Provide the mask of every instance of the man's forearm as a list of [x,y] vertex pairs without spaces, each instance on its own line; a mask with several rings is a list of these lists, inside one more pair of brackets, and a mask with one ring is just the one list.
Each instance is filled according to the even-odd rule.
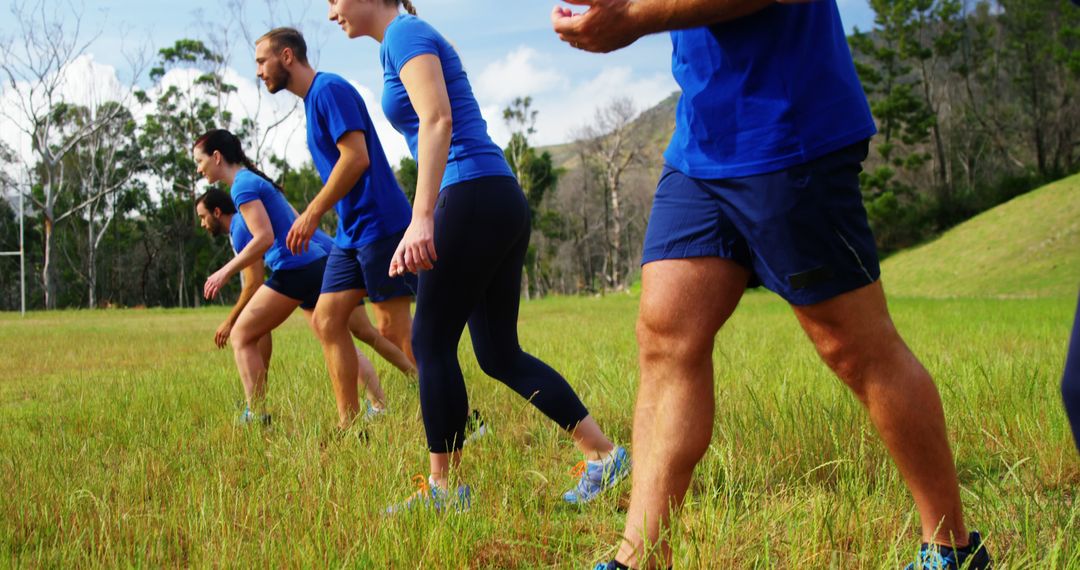
[[321,216],[334,207],[337,202],[347,195],[360,179],[368,165],[342,155],[333,168],[324,186],[308,205],[307,210],[317,214]]

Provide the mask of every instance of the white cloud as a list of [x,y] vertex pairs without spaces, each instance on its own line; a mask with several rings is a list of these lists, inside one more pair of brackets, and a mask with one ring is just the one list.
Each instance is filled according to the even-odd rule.
[[[530,95],[539,114],[534,145],[558,144],[569,141],[577,129],[591,122],[597,109],[616,97],[629,96],[639,110],[646,110],[678,88],[668,73],[641,76],[627,66],[604,68],[592,76],[573,78],[550,64],[556,59],[529,47],[521,46],[484,68],[474,79],[474,90],[493,138],[498,145],[505,145],[510,133],[502,119],[502,110],[514,97]],[[262,130],[277,122],[281,122],[264,136],[261,149],[247,148],[248,154],[264,163],[271,152],[283,157],[295,166],[311,160],[306,146],[305,123],[302,103],[290,93],[268,94],[257,79],[226,67],[223,78],[238,89],[225,99],[225,106],[233,115],[234,125],[244,118],[253,118]],[[91,54],[74,61],[62,71],[64,80],[60,92],[62,100],[85,105],[107,100],[128,101],[134,114],[140,118],[153,111],[153,105],[141,106],[134,104],[131,87],[120,81],[115,67],[98,63]],[[352,81],[364,100],[390,163],[395,166],[409,152],[404,139],[384,117],[379,100],[372,89]],[[19,156],[32,160],[30,139],[17,127],[26,123],[13,124],[10,116],[0,116],[0,139],[16,150]],[[200,72],[194,69],[171,69],[147,94],[153,100],[165,89],[174,85],[184,90],[191,89]],[[19,84],[0,93],[0,105],[11,111],[19,94],[27,92],[28,84]]]
[[[53,79],[57,77],[53,103],[63,102],[94,108],[98,103],[113,100],[125,100],[131,93],[117,78],[116,70],[111,66],[98,63],[92,54],[85,54],[71,61],[56,74],[47,78],[45,84],[51,84]],[[32,142],[26,131],[30,131],[31,114],[40,117],[46,114],[49,101],[42,91],[43,83],[18,82],[13,85],[7,84],[0,97],[0,139],[14,150],[17,156],[25,160],[32,159]]]
[[557,71],[546,66],[547,60],[533,48],[521,46],[502,58],[486,66],[476,78],[474,88],[478,98],[486,101],[506,102],[520,96],[537,96],[555,90],[564,90],[569,87],[569,79]]
[[[269,94],[257,79],[242,75],[232,68],[223,70],[224,81],[237,89],[223,100],[224,106],[232,115],[233,125],[238,125],[243,118],[254,119],[261,133],[260,148],[245,148],[248,154],[268,167],[266,158],[272,153],[284,158],[291,164],[298,166],[311,160],[306,143],[305,119],[302,102],[290,93]],[[104,101],[115,100],[126,102],[134,115],[140,120],[155,110],[153,101],[170,87],[175,86],[184,91],[201,89],[194,83],[202,72],[192,68],[177,68],[169,70],[154,86],[146,91],[152,103],[145,105],[135,103],[133,89],[120,81],[115,67],[97,63],[92,55],[84,55],[61,70],[57,100],[92,107]],[[29,83],[21,83],[0,93],[0,103],[8,112],[0,115],[0,140],[12,147],[26,165],[35,161],[30,138],[23,132],[30,122],[18,113],[18,102],[31,92]],[[408,154],[406,143],[383,116],[380,104],[371,89],[353,82],[363,98],[385,151],[392,165]],[[44,101],[36,101],[39,113],[44,112]],[[20,167],[11,172],[20,179],[19,172],[24,169]]]
[[533,97],[533,106],[539,113],[533,144],[538,145],[558,144],[570,141],[577,129],[592,122],[597,109],[607,104],[616,97],[629,97],[640,112],[647,109],[665,98],[678,88],[670,74],[665,72],[647,76],[638,75],[628,66],[602,68],[595,76],[575,80],[542,65],[550,59],[528,47],[520,47],[484,69],[474,87],[484,117],[494,141],[501,146],[509,140],[510,131],[502,120],[502,111],[514,97],[528,95]]

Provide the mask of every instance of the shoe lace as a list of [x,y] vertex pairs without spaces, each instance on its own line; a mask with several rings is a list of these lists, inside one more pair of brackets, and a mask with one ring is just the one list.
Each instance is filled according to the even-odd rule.
[[572,477],[578,478],[582,477],[586,473],[588,466],[587,460],[580,460],[575,466],[571,468],[570,473]]
[[411,479],[418,490],[418,494],[423,495],[427,495],[430,491],[430,487],[427,478],[421,474],[416,474]]
[[919,566],[918,565],[919,570],[944,570],[949,568],[949,560],[937,551],[935,550],[927,550],[920,553]]

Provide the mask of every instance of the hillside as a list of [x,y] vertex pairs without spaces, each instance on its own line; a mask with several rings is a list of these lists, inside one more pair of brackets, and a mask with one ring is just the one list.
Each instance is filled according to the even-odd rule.
[[[674,130],[675,109],[680,93],[675,91],[668,97],[651,108],[642,111],[638,117],[634,119],[632,130],[646,137],[656,157],[656,172],[662,167],[662,154],[667,145]],[[568,170],[576,168],[579,164],[579,159],[573,142],[541,147],[540,150],[549,152],[552,156],[553,164]]]
[[[1032,191],[979,215],[947,231],[935,240],[896,254],[883,262],[883,277],[888,293],[897,295],[937,297],[1023,297],[1075,295],[1080,284],[1080,174]],[[656,170],[663,164],[661,156],[673,131],[675,107],[679,96],[678,91],[635,119],[634,130],[648,138],[657,157]],[[551,153],[555,164],[569,171],[580,166],[573,142],[542,148]]]
[[946,232],[936,240],[894,255],[883,263],[883,281],[889,294],[936,297],[970,296],[983,297],[1019,297],[1075,295],[1080,284],[1080,175],[1075,175],[1030,192],[976,216]]

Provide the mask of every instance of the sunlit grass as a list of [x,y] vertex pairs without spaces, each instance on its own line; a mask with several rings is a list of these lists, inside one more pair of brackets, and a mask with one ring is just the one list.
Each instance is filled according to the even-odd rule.
[[[373,426],[367,444],[334,434],[334,405],[319,346],[298,315],[275,334],[269,393],[274,426],[268,431],[235,427],[240,389],[230,352],[213,348],[212,333],[224,314],[220,309],[53,313],[0,317],[0,549],[8,565],[60,567],[115,566],[213,566],[411,568],[584,568],[609,556],[619,536],[629,485],[582,510],[563,507],[558,496],[574,482],[567,471],[579,457],[559,431],[525,402],[478,370],[465,337],[461,352],[472,405],[485,411],[494,433],[468,450],[462,475],[475,489],[472,511],[443,517],[422,512],[388,519],[381,511],[411,492],[410,477],[427,466],[415,384],[376,358],[393,412]],[[717,413],[713,445],[698,468],[687,507],[674,533],[678,568],[898,568],[918,545],[918,518],[901,480],[857,403],[820,363],[787,307],[770,295],[750,294],[720,336],[715,350]],[[1026,300],[892,300],[893,313],[905,338],[935,376],[942,392],[971,527],[982,530],[1001,568],[1080,568],[1080,466],[1060,404],[1058,386],[1075,298]],[[605,298],[558,298],[524,304],[521,319],[521,343],[564,374],[614,440],[628,443],[637,372],[633,327],[637,299],[618,295]]]

